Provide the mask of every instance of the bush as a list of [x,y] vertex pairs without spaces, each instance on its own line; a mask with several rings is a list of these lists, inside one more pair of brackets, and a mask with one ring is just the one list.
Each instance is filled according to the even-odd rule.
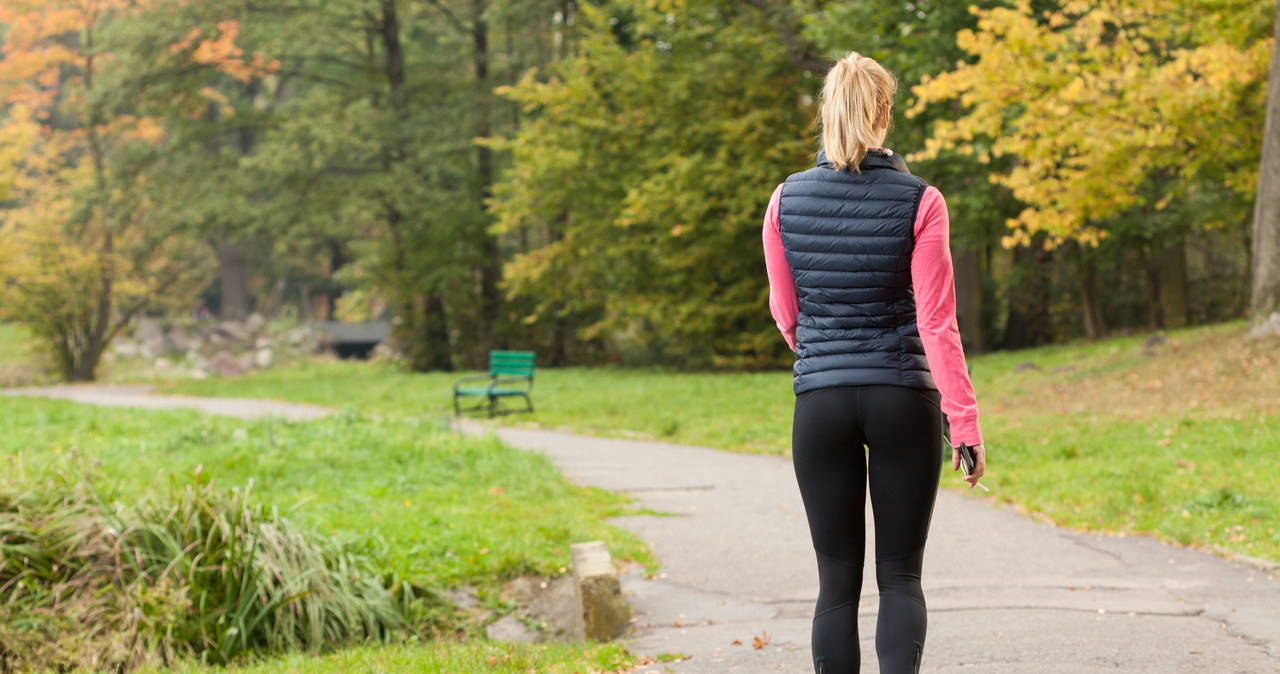
[[90,480],[71,479],[66,472],[51,471],[36,487],[0,487],[0,670],[86,667],[122,671],[145,664],[169,664],[182,656],[220,664],[245,651],[311,650],[369,640],[383,641],[405,626],[403,606],[413,602],[414,590],[406,585],[395,594],[364,559],[336,544],[312,536],[275,512],[251,502],[250,488],[219,491],[197,471],[192,484],[171,484],[166,496],[126,506],[108,501]]

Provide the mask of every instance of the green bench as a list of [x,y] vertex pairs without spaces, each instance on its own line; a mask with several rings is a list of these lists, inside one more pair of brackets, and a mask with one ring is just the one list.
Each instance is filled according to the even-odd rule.
[[[489,353],[489,374],[463,377],[455,381],[453,389],[455,415],[487,408],[490,418],[497,414],[518,411],[533,412],[533,406],[530,397],[533,381],[535,353],[531,351],[495,351]],[[502,409],[500,402],[503,398],[524,397],[527,409],[523,410]],[[484,399],[475,406],[463,409],[460,404],[461,398],[476,397]]]

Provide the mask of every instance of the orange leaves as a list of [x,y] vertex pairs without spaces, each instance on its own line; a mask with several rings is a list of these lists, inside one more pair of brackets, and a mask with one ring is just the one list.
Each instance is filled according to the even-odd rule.
[[189,58],[194,63],[213,67],[242,82],[247,82],[254,78],[279,71],[279,60],[270,60],[256,52],[248,62],[243,57],[245,52],[235,43],[239,33],[239,22],[235,20],[228,20],[217,23],[217,35],[200,41],[203,31],[199,28],[193,28],[180,40],[170,45],[169,52],[176,55],[191,49]]
[[763,631],[762,635],[753,637],[752,647],[757,650],[761,649],[766,645],[771,642],[771,635],[769,635],[767,631]]

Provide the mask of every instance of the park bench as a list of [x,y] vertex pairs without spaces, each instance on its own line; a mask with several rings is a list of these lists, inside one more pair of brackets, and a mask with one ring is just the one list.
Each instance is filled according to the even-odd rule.
[[[476,375],[464,377],[455,381],[453,389],[455,414],[487,408],[490,418],[497,414],[518,411],[533,412],[530,396],[533,381],[535,353],[531,351],[504,351],[494,350],[489,353],[489,371],[487,375]],[[503,399],[516,396],[523,397],[527,406],[526,410],[503,409],[499,402]],[[484,398],[478,405],[464,409],[460,406],[460,400],[466,397]]]

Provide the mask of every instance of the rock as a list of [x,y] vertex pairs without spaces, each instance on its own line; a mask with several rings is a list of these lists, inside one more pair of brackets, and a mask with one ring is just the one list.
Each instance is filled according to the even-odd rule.
[[120,356],[127,357],[137,356],[139,352],[139,344],[130,340],[115,340],[112,345],[112,352]]
[[139,354],[150,359],[163,352],[164,346],[164,334],[160,324],[157,320],[145,316],[138,319],[134,337],[140,343]]
[[153,364],[154,367],[159,370],[166,370],[172,367],[172,364],[167,358],[161,357],[155,360]]
[[181,353],[187,351],[192,348],[191,341],[183,328],[175,324],[170,324],[164,333],[162,344],[162,353]]
[[499,599],[513,602],[520,606],[527,606],[531,604],[538,593],[547,585],[541,578],[536,577],[522,576],[507,582],[501,589],[499,593]]
[[199,380],[203,380],[209,378],[209,372],[205,369],[201,369],[197,368],[199,369],[194,369],[189,372],[189,376],[194,379]]
[[254,343],[254,348],[259,350],[269,348],[272,346],[272,340],[269,336],[264,335],[257,337]]
[[583,637],[574,577],[566,576],[553,579],[546,586],[533,600],[528,607],[529,616],[542,622],[545,626],[540,640],[547,641],[580,641]]
[[1143,342],[1142,349],[1144,355],[1154,355],[1155,350],[1169,342],[1169,338],[1162,334],[1156,334],[1149,337]]
[[619,577],[607,548],[602,541],[572,544],[571,553],[576,598],[580,609],[582,636],[589,640],[608,641],[625,633],[630,620],[630,607],[622,597]]
[[227,351],[219,351],[213,357],[210,362],[212,368],[220,377],[235,377],[240,375],[243,371],[239,366],[235,358]]
[[246,320],[244,326],[248,332],[255,333],[262,329],[266,322],[266,320],[262,314],[254,312]]
[[478,599],[476,588],[472,586],[463,586],[455,588],[450,588],[443,590],[442,594],[453,604],[457,607],[464,610],[475,608],[478,604]]
[[244,325],[236,321],[225,321],[215,325],[210,333],[211,338],[218,337],[225,341],[245,341],[251,335]]
[[488,638],[493,640],[530,643],[537,641],[540,635],[538,631],[527,628],[519,619],[512,615],[507,615],[487,626],[486,631]]
[[1014,370],[1015,373],[1019,373],[1034,370],[1039,370],[1040,368],[1033,362],[1029,361],[1025,361],[1015,365]]
[[252,371],[255,365],[256,355],[253,351],[239,354],[234,358],[237,366],[242,373]]
[[271,348],[259,348],[254,355],[253,365],[259,369],[265,369],[270,367],[273,361],[273,352]]

